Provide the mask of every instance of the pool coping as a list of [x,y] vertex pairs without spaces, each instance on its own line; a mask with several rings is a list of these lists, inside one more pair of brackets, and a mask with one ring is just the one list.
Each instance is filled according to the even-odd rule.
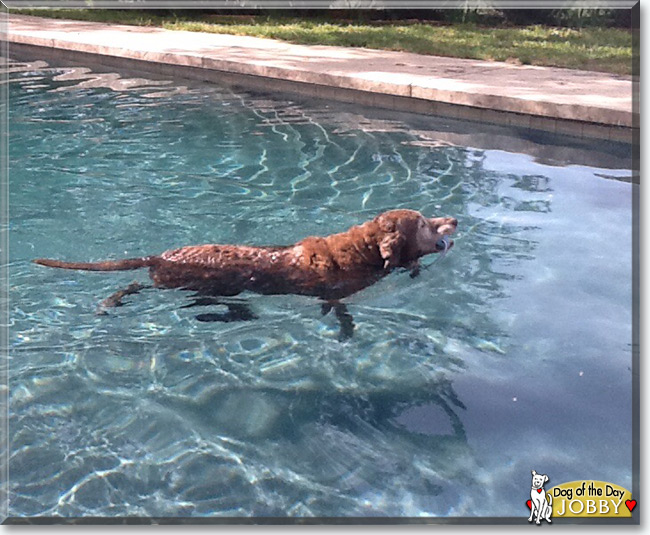
[[636,77],[555,68],[419,55],[410,53],[326,46],[298,45],[260,38],[55,19],[9,14],[7,18],[8,30],[0,36],[0,41],[8,41],[10,55],[24,51],[41,52],[47,56],[82,60],[91,56],[102,64],[115,68],[139,68],[160,74],[283,92],[295,92],[321,98],[396,110],[540,130],[579,137],[631,142],[638,127],[638,113],[633,112],[633,94],[638,88]]

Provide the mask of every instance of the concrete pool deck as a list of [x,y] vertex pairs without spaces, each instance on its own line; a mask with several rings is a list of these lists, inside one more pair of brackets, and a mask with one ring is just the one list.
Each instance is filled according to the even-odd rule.
[[0,39],[9,42],[9,54],[37,47],[44,53],[73,58],[92,55],[101,63],[114,67],[137,67],[171,75],[177,75],[217,82],[251,85],[269,90],[294,91],[319,97],[393,109],[530,128],[584,137],[629,141],[638,120],[633,111],[634,78],[603,73],[421,55],[411,53],[327,46],[299,45],[261,38],[169,30],[154,28],[43,18],[11,14],[7,16],[8,30]]

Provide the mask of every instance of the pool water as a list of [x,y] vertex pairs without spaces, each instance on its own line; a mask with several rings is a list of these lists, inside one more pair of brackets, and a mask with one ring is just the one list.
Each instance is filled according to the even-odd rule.
[[[10,497],[9,516],[296,517],[527,517],[531,469],[550,475],[549,486],[578,479],[602,480],[632,489],[632,188],[630,147],[526,134],[488,126],[228,88],[36,62],[10,62]],[[48,269],[29,262],[37,257],[85,261],[143,256],[185,245],[206,243],[281,244],[341,231],[394,207],[459,219],[454,249],[413,279],[399,271],[346,300],[356,326],[353,338],[340,343],[335,315],[322,316],[319,302],[311,297],[240,295],[259,319],[227,323],[196,321],[197,314],[220,311],[220,307],[193,307],[189,291],[146,289],[106,315],[96,315],[98,302],[135,280],[147,283],[147,271],[95,273]]]

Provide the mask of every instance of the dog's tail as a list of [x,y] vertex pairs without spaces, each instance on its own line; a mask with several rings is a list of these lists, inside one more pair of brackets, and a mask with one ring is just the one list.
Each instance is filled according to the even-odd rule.
[[154,256],[128,259],[113,261],[87,262],[69,262],[43,258],[33,260],[34,263],[49,267],[77,270],[98,271],[110,271],[131,270],[154,265],[155,261],[158,257]]

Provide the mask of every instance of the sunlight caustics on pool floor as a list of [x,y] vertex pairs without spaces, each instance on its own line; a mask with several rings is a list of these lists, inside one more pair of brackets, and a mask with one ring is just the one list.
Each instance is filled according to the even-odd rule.
[[[526,144],[511,131],[512,147],[484,148],[485,133],[477,122],[455,138],[449,120],[413,116],[175,80],[170,81],[34,62],[10,63],[10,516],[251,516],[526,517],[531,469],[551,475],[553,484],[587,478],[632,488],[631,205],[633,186],[625,147],[566,150],[571,140],[555,140],[543,158],[518,149]],[[459,220],[454,249],[414,279],[399,271],[346,300],[357,327],[351,340],[339,343],[336,317],[322,315],[318,301],[307,297],[240,295],[259,319],[232,323],[199,322],[188,291],[146,289],[106,315],[95,315],[98,302],[133,281],[147,282],[147,272],[91,273],[48,269],[31,263],[36,256],[86,261],[150,255],[185,245],[207,243],[288,244],[307,236],[339,232],[392,208],[412,208],[428,215],[449,215]]]

